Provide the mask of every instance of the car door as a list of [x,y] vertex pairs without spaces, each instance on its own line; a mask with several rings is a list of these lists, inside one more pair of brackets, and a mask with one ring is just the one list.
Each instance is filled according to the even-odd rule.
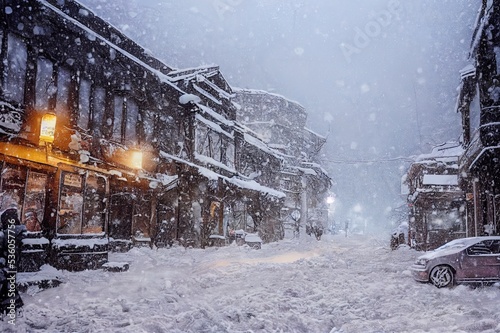
[[459,275],[460,279],[473,281],[490,280],[494,280],[499,279],[500,273],[500,265],[499,240],[484,240],[473,245],[467,248],[463,254],[461,267],[463,271]]

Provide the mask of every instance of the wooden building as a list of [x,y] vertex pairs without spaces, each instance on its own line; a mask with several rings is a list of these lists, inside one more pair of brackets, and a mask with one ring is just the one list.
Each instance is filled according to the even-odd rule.
[[257,134],[267,145],[280,153],[283,160],[280,177],[280,190],[287,194],[281,212],[281,220],[291,228],[295,234],[299,234],[301,228],[309,227],[309,230],[326,228],[328,221],[327,196],[333,181],[317,161],[320,152],[325,142],[326,138],[306,128],[307,114],[303,106],[280,95],[259,90],[245,89],[235,89],[236,96],[235,101],[240,109],[237,114],[238,120]]
[[457,110],[462,116],[463,137],[464,153],[460,160],[461,185],[466,192],[467,206],[468,236],[477,236],[485,234],[494,235],[500,235],[500,169],[497,164],[500,159],[500,68],[500,1],[482,1],[472,40],[469,59],[470,64],[461,71],[461,81],[457,106]]
[[412,163],[406,175],[405,180],[408,190],[407,200],[409,208],[409,228],[408,233],[409,245],[419,250],[432,250],[454,239],[465,237],[466,233],[465,206],[465,195],[459,185],[458,161],[463,151],[459,143],[448,143],[434,148],[430,154],[424,154],[417,157],[416,161]]
[[[237,197],[252,207],[253,214],[264,205],[278,206],[285,195],[276,188],[279,159],[256,135],[236,123],[236,107],[231,103],[232,91],[217,67],[175,70],[164,64],[117,30],[74,1],[40,0],[2,0],[0,11],[0,114],[1,208],[15,204],[19,209],[21,221],[29,229],[29,239],[25,239],[24,270],[35,270],[46,261],[58,268],[75,270],[101,267],[107,260],[109,250],[126,250],[132,246],[147,245],[169,246],[176,240],[186,245],[205,246],[212,234],[224,234],[224,220]],[[270,161],[268,165],[247,166],[261,161],[249,159],[238,161],[238,152],[256,151]],[[262,184],[252,178],[251,169],[265,169]]]

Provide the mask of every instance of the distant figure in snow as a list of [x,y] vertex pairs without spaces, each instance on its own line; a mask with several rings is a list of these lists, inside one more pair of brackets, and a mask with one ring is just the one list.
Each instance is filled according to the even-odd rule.
[[345,222],[345,237],[347,237],[349,224],[350,220],[348,218]]

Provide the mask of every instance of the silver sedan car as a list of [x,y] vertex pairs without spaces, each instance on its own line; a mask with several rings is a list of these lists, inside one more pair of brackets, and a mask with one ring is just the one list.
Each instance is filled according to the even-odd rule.
[[411,267],[412,274],[414,279],[421,282],[429,282],[440,288],[449,286],[460,283],[479,283],[500,282],[500,236],[486,236],[484,237],[476,237],[457,239],[443,245],[435,250],[418,257],[416,261]]

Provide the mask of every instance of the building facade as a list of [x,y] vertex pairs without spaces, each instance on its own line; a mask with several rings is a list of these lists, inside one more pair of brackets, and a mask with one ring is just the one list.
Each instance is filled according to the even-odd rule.
[[[70,270],[99,268],[106,263],[109,251],[125,251],[134,246],[170,246],[175,242],[188,246],[202,247],[227,243],[236,234],[257,233],[265,243],[284,238],[283,212],[291,195],[283,191],[283,175],[290,170],[300,188],[309,186],[309,195],[293,196],[293,207],[320,207],[320,195],[330,186],[330,179],[309,154],[321,148],[325,139],[305,129],[305,110],[294,102],[290,107],[298,109],[302,122],[296,136],[283,141],[269,142],[258,127],[253,128],[238,116],[241,111],[236,94],[216,66],[181,69],[172,68],[152,56],[144,49],[75,1],[39,0],[2,0],[0,11],[0,210],[17,206],[21,222],[28,228],[28,238],[24,240],[22,271],[36,271],[44,263]],[[295,151],[285,153],[281,146],[286,144]],[[296,127],[289,127],[290,134],[294,133]],[[280,97],[279,102],[287,104],[286,99]]]
[[310,233],[321,234],[328,223],[328,214],[327,199],[332,182],[326,171],[320,165],[318,159],[326,138],[306,128],[307,114],[303,106],[280,95],[274,94],[259,90],[245,89],[237,89],[235,101],[239,109],[237,116],[238,120],[257,134],[270,147],[279,152],[283,160],[280,175],[280,189],[286,194],[285,203],[281,210],[281,219],[296,236],[302,227]]
[[[169,246],[176,240],[186,245],[207,246],[211,235],[225,235],[225,218],[236,204],[234,198],[252,203],[252,213],[269,202],[276,206],[286,195],[273,187],[277,179],[270,170],[279,170],[279,160],[263,142],[235,122],[235,108],[231,101],[232,91],[217,67],[175,70],[149,55],[145,50],[74,1],[50,1],[38,0],[12,1],[1,1],[0,26],[0,73],[1,77],[0,94],[0,141],[2,210],[13,205],[19,209],[21,223],[27,226],[30,235],[25,241],[24,270],[34,270],[47,261],[56,267],[75,270],[101,267],[107,260],[109,250],[126,250],[132,246],[145,245]],[[261,184],[252,178],[238,161],[238,151],[255,150],[270,160],[266,180]],[[251,170],[248,164],[261,162],[250,160],[245,162],[246,170]]]
[[500,235],[500,170],[497,165],[500,158],[500,102],[499,87],[500,71],[498,65],[500,61],[500,1],[494,1],[483,1],[479,13],[472,41],[469,60],[470,64],[463,69],[460,74],[461,80],[457,105],[457,110],[462,116],[463,137],[464,153],[460,160],[461,185],[466,192],[468,229],[469,236],[490,235]]
[[431,153],[418,156],[411,165],[404,179],[408,190],[407,202],[409,207],[408,236],[409,245],[419,250],[432,250],[454,239],[465,237],[467,230],[465,208],[466,210],[465,195],[459,185],[458,162],[463,150],[459,143],[447,143],[434,148]]

